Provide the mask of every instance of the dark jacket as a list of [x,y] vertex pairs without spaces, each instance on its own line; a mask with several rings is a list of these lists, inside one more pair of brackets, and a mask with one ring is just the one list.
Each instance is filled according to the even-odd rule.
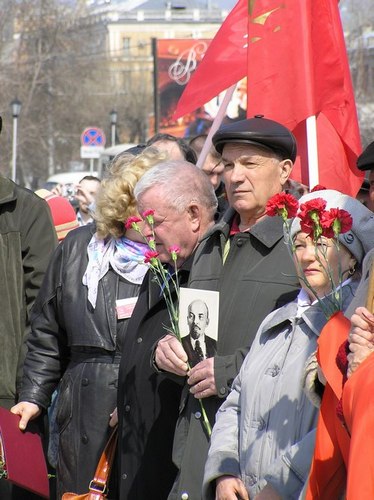
[[[187,335],[182,338],[182,344],[184,349],[187,354],[190,366],[194,366],[205,358],[200,356],[192,346],[191,335]],[[206,358],[214,356],[216,352],[217,348],[217,344],[216,340],[206,335],[205,334],[203,342],[205,342],[206,352]]]
[[[175,377],[176,381],[168,376],[156,372],[150,362],[151,353],[155,343],[167,333],[165,329],[170,323],[166,306],[158,285],[152,279],[152,274],[150,271],[143,282],[136,307],[131,318],[125,340],[119,375],[118,406],[119,417],[120,493],[120,500],[165,500],[175,479],[177,470],[172,462],[172,446],[183,382],[180,377]],[[186,286],[189,274],[190,261],[186,261],[179,272],[180,285]]]
[[57,238],[47,203],[32,192],[15,184],[10,180],[0,176],[0,301],[1,305],[0,326],[1,347],[0,352],[0,406],[10,408],[16,402],[25,351],[25,341],[29,328],[29,322],[30,312],[39,290],[50,258],[57,244]]
[[82,278],[88,263],[87,246],[95,230],[94,225],[90,224],[69,233],[62,244],[58,247],[52,259],[33,311],[32,330],[28,342],[29,351],[25,360],[23,383],[20,399],[38,404],[41,408],[47,408],[54,390],[60,381],[56,417],[60,433],[57,472],[58,499],[63,491],[82,493],[87,491],[89,483],[93,476],[100,455],[108,436],[109,415],[116,406],[117,381],[120,352],[128,320],[116,320],[116,299],[132,297],[137,295],[139,287],[119,277],[111,268],[99,282],[96,309],[92,308],[87,298],[87,287],[82,284]]
[[[190,288],[216,290],[220,293],[217,353],[214,359],[215,381],[219,396],[203,399],[205,409],[213,426],[217,409],[226,397],[248,351],[261,322],[271,311],[293,299],[299,287],[295,269],[283,239],[283,226],[280,218],[265,217],[253,226],[249,232],[231,235],[229,251],[224,264],[223,259],[225,247],[228,243],[231,223],[236,213],[230,208],[219,223],[215,225],[198,248],[192,265],[189,283]],[[202,424],[199,403],[189,392],[186,384],[182,397],[181,409],[175,436],[173,458],[179,470],[179,475],[169,499],[180,499],[183,492],[188,493],[190,499],[197,500],[201,497],[202,482],[209,441]]]

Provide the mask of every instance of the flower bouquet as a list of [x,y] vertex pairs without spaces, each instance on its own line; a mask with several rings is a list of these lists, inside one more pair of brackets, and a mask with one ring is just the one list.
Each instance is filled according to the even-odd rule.
[[[176,244],[168,248],[171,264],[170,266],[161,262],[159,258],[159,254],[156,249],[154,230],[154,210],[150,209],[142,213],[142,218],[135,216],[130,217],[125,223],[126,230],[132,228],[142,236],[148,247],[144,255],[144,263],[148,264],[153,276],[154,280],[159,287],[166,304],[170,322],[170,326],[163,325],[168,333],[174,335],[181,344],[182,342],[179,324],[179,313],[180,287],[177,262],[180,249]],[[199,399],[204,427],[209,437],[211,434],[211,426],[206,413],[202,400]],[[139,223],[146,222],[151,229],[152,236],[148,239],[142,232]],[[189,369],[191,368],[188,362]]]

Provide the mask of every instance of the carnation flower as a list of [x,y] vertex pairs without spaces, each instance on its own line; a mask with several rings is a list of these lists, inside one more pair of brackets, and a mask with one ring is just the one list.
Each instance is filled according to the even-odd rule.
[[142,220],[140,217],[134,216],[130,216],[125,222],[125,228],[128,229],[133,229],[139,232],[140,230],[139,226],[138,225],[139,222],[142,222]]
[[156,250],[156,246],[155,239],[151,237],[147,240],[148,245],[151,250]]
[[157,251],[153,250],[147,250],[144,255],[144,262],[146,263],[150,263],[153,265],[157,265],[157,259],[159,255],[159,254]]
[[316,198],[301,205],[299,211],[298,216],[300,219],[300,223],[302,231],[308,234],[316,242],[322,234],[322,229],[320,221],[322,214],[326,207],[326,201],[321,198]]
[[334,238],[334,237],[347,232],[351,229],[353,221],[351,215],[345,210],[340,209],[336,208],[333,208],[328,211],[324,212],[321,217],[321,224],[324,236],[328,238]]
[[273,216],[277,215],[281,216],[284,221],[291,218],[295,217],[298,209],[298,201],[293,195],[282,192],[272,197],[268,202],[266,206],[266,215]]
[[171,255],[173,261],[176,262],[178,254],[180,253],[180,247],[176,245],[171,245],[173,246],[169,247],[168,251]]
[[321,185],[317,184],[317,185],[313,187],[310,191],[310,192],[314,192],[319,191],[326,190],[326,187],[325,187]]
[[146,218],[147,223],[151,225],[155,224],[154,223],[154,215],[155,211],[153,209],[149,209],[145,211],[144,211],[142,215],[145,220]]

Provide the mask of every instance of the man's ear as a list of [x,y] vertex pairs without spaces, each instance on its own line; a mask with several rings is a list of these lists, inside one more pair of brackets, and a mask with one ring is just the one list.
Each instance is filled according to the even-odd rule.
[[280,177],[280,182],[283,187],[284,185],[288,179],[292,171],[293,166],[293,162],[289,159],[285,159],[280,162],[279,165],[280,173],[279,171]]
[[201,207],[195,203],[191,203],[188,208],[187,210],[189,215],[192,227],[192,229],[196,231],[200,229],[201,221]]

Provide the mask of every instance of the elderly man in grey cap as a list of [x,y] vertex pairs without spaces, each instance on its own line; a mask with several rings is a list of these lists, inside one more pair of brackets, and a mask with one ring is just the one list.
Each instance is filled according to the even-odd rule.
[[201,416],[201,411],[198,399],[202,399],[209,419],[213,426],[216,412],[231,390],[231,386],[250,347],[256,332],[263,318],[273,310],[293,298],[298,286],[295,270],[283,239],[282,222],[276,218],[270,218],[265,215],[266,204],[270,197],[282,191],[292,169],[296,156],[296,141],[291,132],[281,124],[260,116],[223,126],[213,137],[213,143],[217,151],[222,154],[224,169],[223,177],[230,207],[221,220],[205,236],[196,252],[190,276],[189,288],[219,291],[219,320],[217,350],[215,355],[202,361],[188,371],[186,353],[174,337],[167,336],[160,340],[155,351],[155,363],[160,370],[187,377],[180,407],[180,415],[175,434],[173,459],[179,471],[177,479],[168,499],[198,500],[201,496],[202,482],[209,441]]

